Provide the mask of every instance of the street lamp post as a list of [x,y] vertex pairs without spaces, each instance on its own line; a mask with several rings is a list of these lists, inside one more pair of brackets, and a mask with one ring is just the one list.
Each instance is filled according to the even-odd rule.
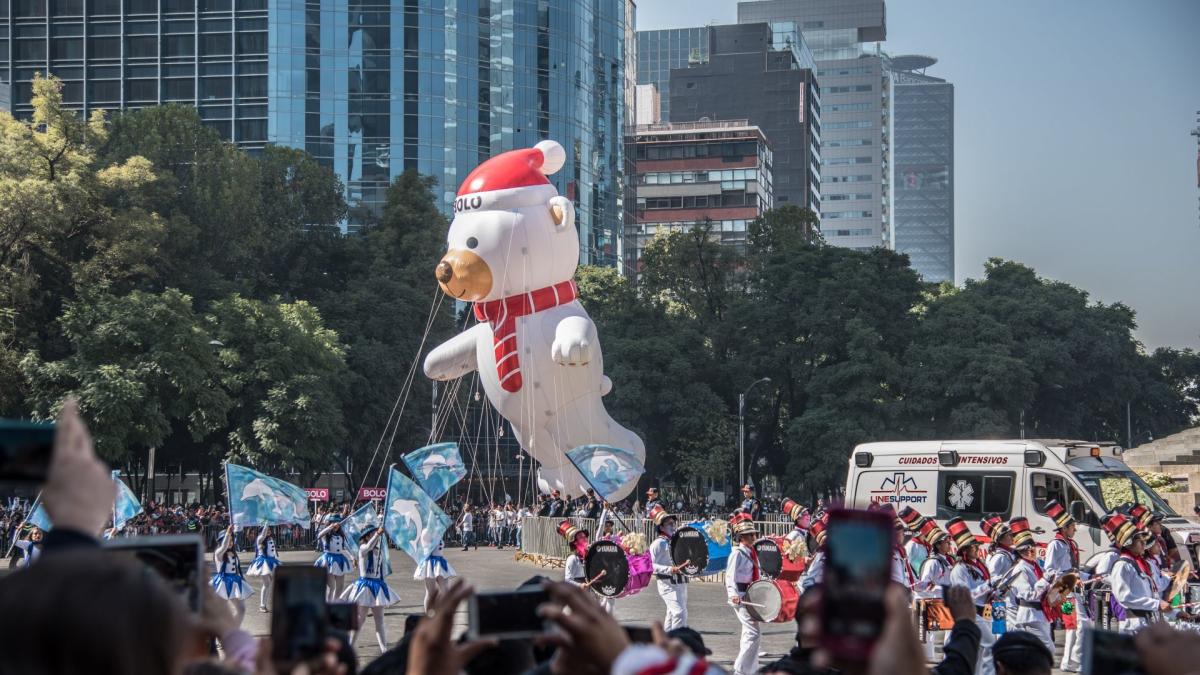
[[738,405],[738,419],[739,423],[738,438],[739,464],[739,487],[746,484],[745,479],[744,438],[744,418],[745,400],[750,393],[758,384],[771,381],[769,377],[763,377],[751,384],[745,392],[739,394]]

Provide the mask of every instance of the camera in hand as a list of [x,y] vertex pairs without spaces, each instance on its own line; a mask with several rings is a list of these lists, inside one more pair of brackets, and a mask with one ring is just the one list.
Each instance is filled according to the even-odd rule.
[[543,588],[532,587],[513,591],[476,593],[469,600],[469,633],[472,638],[485,637],[493,637],[499,639],[520,639],[533,637],[544,633],[547,627],[544,619],[537,614],[537,607],[549,601],[549,595]]
[[1085,632],[1082,662],[1082,672],[1086,675],[1146,675],[1141,666],[1141,660],[1134,642],[1134,636],[1111,631],[1092,629]]
[[116,539],[105,542],[104,549],[115,553],[132,555],[163,577],[186,601],[190,609],[199,612],[204,582],[204,546],[199,535],[180,534]]

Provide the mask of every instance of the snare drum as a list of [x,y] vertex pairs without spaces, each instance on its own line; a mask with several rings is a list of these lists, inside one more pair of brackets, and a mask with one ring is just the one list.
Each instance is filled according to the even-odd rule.
[[624,590],[616,597],[626,597],[631,596],[639,592],[648,585],[653,577],[653,563],[651,554],[647,551],[637,555],[626,554],[627,558],[629,579]]
[[672,537],[670,547],[673,564],[685,564],[680,571],[687,576],[705,576],[724,571],[733,546],[728,540],[722,545],[711,539],[705,530],[703,521],[698,521],[678,529]]
[[629,565],[625,551],[616,542],[605,540],[595,541],[589,548],[585,560],[585,572],[588,580],[596,579],[602,572],[605,573],[590,586],[591,590],[604,597],[619,597],[626,589],[630,575]]
[[752,583],[747,590],[744,599],[747,603],[746,610],[754,618],[762,622],[777,623],[785,623],[794,619],[798,608],[799,592],[794,583],[779,579],[774,580],[762,580]]

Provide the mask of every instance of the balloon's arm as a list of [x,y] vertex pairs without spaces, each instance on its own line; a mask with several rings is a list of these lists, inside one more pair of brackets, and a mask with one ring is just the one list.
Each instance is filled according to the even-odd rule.
[[477,369],[477,358],[476,347],[478,340],[486,338],[489,328],[488,324],[480,323],[450,339],[432,350],[424,361],[424,373],[431,379],[443,381],[454,379]]
[[563,318],[556,326],[554,341],[552,347],[552,357],[557,364],[564,365],[583,365],[589,363],[597,349],[597,333],[594,323],[585,316],[574,315]]

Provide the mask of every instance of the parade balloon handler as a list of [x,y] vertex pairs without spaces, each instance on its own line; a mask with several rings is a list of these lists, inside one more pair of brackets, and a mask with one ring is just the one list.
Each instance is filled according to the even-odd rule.
[[689,561],[675,564],[671,555],[671,539],[676,530],[676,517],[668,514],[661,504],[657,504],[647,515],[654,523],[658,534],[650,548],[658,592],[666,607],[666,615],[664,621],[664,629],[669,631],[679,627],[687,626],[687,578],[681,571]]
[[[1045,572],[1053,572],[1061,576],[1074,571],[1082,581],[1087,578],[1087,573],[1080,570],[1080,555],[1078,546],[1073,538],[1078,524],[1062,504],[1055,499],[1045,504],[1044,514],[1055,521],[1056,536],[1047,544],[1044,565]],[[1084,637],[1084,632],[1091,624],[1087,612],[1086,604],[1079,601],[1078,596],[1071,595],[1062,605],[1065,634],[1063,654],[1059,668],[1067,672],[1077,672],[1081,669]]]
[[386,628],[384,624],[384,608],[398,602],[399,598],[388,586],[384,578],[387,566],[388,542],[386,535],[382,529],[375,525],[368,525],[363,531],[358,560],[359,578],[342,594],[341,599],[359,604],[358,630],[351,633],[351,646],[355,644],[364,624],[368,609],[373,617],[377,642],[381,651],[387,651]]
[[725,576],[725,584],[729,604],[734,608],[736,616],[741,625],[739,652],[734,664],[734,675],[752,675],[758,671],[758,654],[761,637],[760,623],[743,604],[746,600],[746,593],[750,585],[760,579],[761,574],[757,555],[753,546],[759,534],[750,515],[743,512],[735,515],[730,521],[731,530],[736,544],[728,561]]
[[1014,570],[1009,593],[1015,604],[1009,612],[1013,617],[1007,628],[1011,631],[1016,630],[1029,632],[1038,638],[1053,655],[1055,649],[1049,619],[1042,603],[1054,579],[1053,573],[1044,573],[1037,562],[1037,544],[1033,538],[1028,519],[1024,517],[1015,517],[1009,524],[1018,558]]
[[423,580],[426,590],[423,607],[427,613],[430,609],[432,600],[437,593],[446,591],[450,579],[458,575],[444,556],[444,544],[440,539],[432,554],[416,567],[413,578],[417,580]]
[[271,598],[275,568],[280,564],[273,535],[270,526],[262,526],[255,542],[255,557],[246,574],[248,576],[260,577],[263,584],[260,593],[260,612],[268,612],[269,602]]
[[348,549],[347,539],[342,530],[341,523],[342,515],[334,515],[331,523],[319,532],[316,537],[320,543],[323,553],[314,561],[314,566],[326,568],[327,574],[327,599],[332,600],[341,596],[344,589],[345,575],[353,570],[352,560],[345,554]]
[[218,545],[213,555],[216,572],[211,579],[211,584],[217,596],[228,601],[235,613],[238,625],[240,625],[245,613],[245,599],[253,596],[253,589],[245,581],[236,547],[236,534],[232,523],[218,535]]
[[976,611],[975,621],[981,633],[980,652],[975,669],[975,674],[992,675],[995,671],[990,649],[994,641],[990,617],[990,602],[993,591],[990,575],[985,565],[979,560],[979,545],[965,520],[958,516],[947,521],[946,530],[957,548],[958,559],[950,571],[950,584],[967,588],[971,595]]

